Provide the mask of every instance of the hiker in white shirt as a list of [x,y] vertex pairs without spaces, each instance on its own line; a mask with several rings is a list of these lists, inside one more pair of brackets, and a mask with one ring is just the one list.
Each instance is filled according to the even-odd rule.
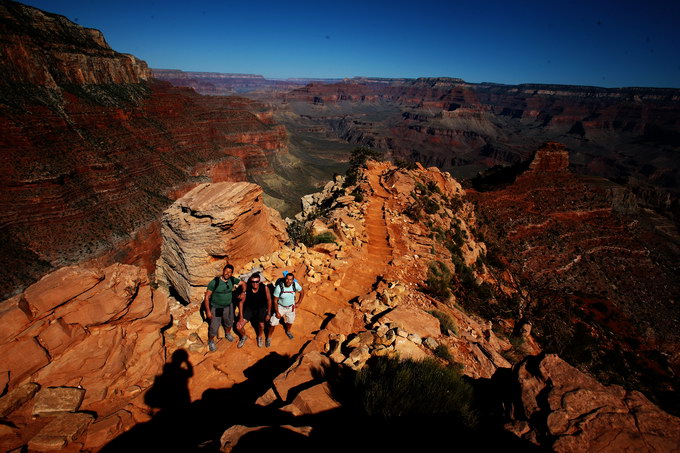
[[285,333],[289,339],[293,339],[294,337],[290,330],[295,318],[296,307],[299,307],[304,297],[304,291],[299,283],[295,281],[293,273],[287,273],[284,280],[278,283],[275,287],[273,295],[274,297],[274,315],[270,318],[269,337],[270,339],[275,328],[282,320]]

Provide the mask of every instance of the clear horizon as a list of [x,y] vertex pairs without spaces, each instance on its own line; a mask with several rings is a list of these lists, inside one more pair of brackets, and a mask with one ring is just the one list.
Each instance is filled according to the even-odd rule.
[[590,3],[557,1],[549,4],[539,1],[504,2],[434,1],[423,4],[399,1],[352,1],[321,5],[317,2],[294,1],[288,3],[264,1],[251,8],[240,2],[210,1],[193,3],[122,0],[114,4],[77,0],[28,0],[22,3],[65,16],[80,25],[101,30],[110,46],[118,52],[130,53],[143,60],[152,68],[202,72],[257,74],[269,79],[308,78],[337,79],[359,77],[410,78],[427,77],[452,77],[475,83],[588,85],[603,87],[645,87],[680,88],[680,3],[623,1]]

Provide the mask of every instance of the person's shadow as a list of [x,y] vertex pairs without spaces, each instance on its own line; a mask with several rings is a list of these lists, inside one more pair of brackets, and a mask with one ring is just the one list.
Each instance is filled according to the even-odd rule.
[[[201,399],[191,402],[188,389],[188,380],[193,374],[193,369],[185,350],[178,350],[173,354],[171,362],[165,365],[162,374],[157,376],[153,386],[146,392],[144,400],[149,407],[158,410],[148,422],[138,424],[105,445],[99,452],[162,451],[189,451],[220,452],[219,438],[225,430],[236,423],[251,426],[267,425],[278,420],[278,411],[258,406],[254,402],[271,387],[273,379],[285,370],[291,365],[291,357],[272,352],[244,371],[246,380],[229,388],[216,388],[205,390]],[[289,423],[293,421],[291,414],[282,414]]]
[[189,393],[188,384],[189,379],[193,376],[193,367],[189,360],[188,352],[182,348],[174,352],[170,362],[165,364],[161,375],[157,376],[152,387],[147,392],[144,397],[144,401],[150,408],[164,410],[173,410],[180,409],[189,405],[191,401]]

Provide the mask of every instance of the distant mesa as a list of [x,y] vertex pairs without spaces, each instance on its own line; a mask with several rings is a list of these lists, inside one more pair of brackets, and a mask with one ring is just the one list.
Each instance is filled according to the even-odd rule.
[[537,172],[548,172],[567,171],[569,164],[569,154],[564,144],[553,142],[549,142],[537,150],[535,155],[529,167],[529,170]]

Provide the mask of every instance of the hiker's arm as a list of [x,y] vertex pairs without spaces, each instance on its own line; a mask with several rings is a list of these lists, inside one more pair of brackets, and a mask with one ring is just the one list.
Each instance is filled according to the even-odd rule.
[[239,315],[238,317],[240,321],[243,317],[243,312],[244,298],[239,298],[238,306],[239,310]]
[[[239,281],[237,287],[241,289],[240,295],[239,297],[241,306],[246,297],[246,285],[244,281]],[[234,291],[236,288],[235,286]]]
[[274,304],[276,316],[278,318],[282,317],[281,316],[279,312],[279,305],[278,303],[279,297],[275,296],[274,299]]
[[300,305],[304,297],[304,289],[301,288],[299,292],[299,296],[298,298],[297,305]]
[[207,319],[209,320],[213,318],[210,308],[210,298],[213,291],[209,290],[206,290],[203,303],[206,314]]
[[267,302],[267,311],[266,318],[264,319],[268,320],[269,319],[271,315],[272,303],[272,299],[269,288],[266,285],[265,287]]

